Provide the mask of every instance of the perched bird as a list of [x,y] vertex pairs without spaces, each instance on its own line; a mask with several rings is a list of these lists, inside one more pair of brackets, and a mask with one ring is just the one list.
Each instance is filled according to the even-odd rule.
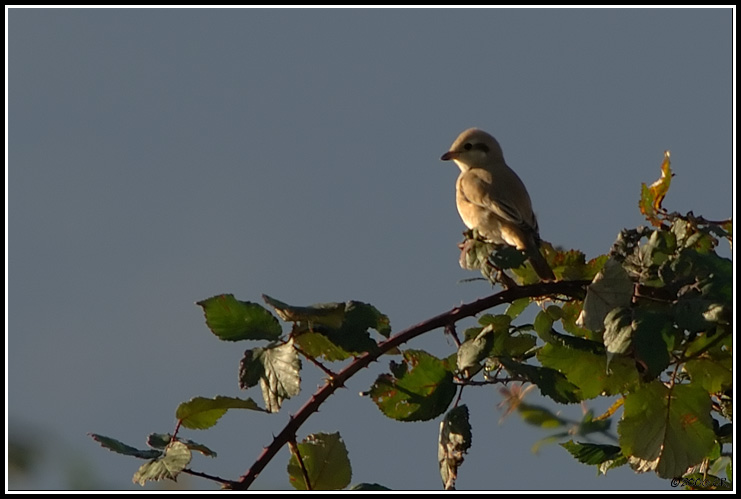
[[466,226],[477,231],[480,236],[495,244],[507,244],[525,252],[538,276],[545,281],[554,281],[555,277],[552,270],[540,252],[540,239],[537,221],[532,209],[531,200],[523,183],[514,171],[507,166],[500,146],[496,139],[481,129],[471,128],[461,133],[451,146],[449,151],[442,155],[441,160],[452,160],[457,164],[461,171],[456,184],[456,200],[458,212]]

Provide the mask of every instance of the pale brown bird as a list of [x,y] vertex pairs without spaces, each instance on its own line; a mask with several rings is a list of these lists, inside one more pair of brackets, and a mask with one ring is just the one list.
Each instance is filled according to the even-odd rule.
[[456,200],[458,211],[465,225],[470,229],[475,229],[483,238],[495,244],[507,244],[525,252],[538,276],[545,281],[554,281],[555,277],[552,270],[540,252],[540,239],[538,225],[527,190],[519,177],[505,162],[501,148],[496,139],[481,129],[471,128],[461,133],[441,159],[454,161],[461,171],[456,184]]

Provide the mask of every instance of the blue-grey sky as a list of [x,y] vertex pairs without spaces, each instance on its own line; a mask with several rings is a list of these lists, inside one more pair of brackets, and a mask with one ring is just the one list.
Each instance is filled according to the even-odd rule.
[[[82,468],[92,484],[112,489],[141,489],[130,480],[140,461],[107,452],[85,435],[94,431],[143,448],[147,433],[172,431],[176,405],[194,396],[250,396],[261,401],[259,392],[240,393],[237,386],[238,361],[249,344],[222,343],[207,330],[197,301],[222,292],[259,303],[261,292],[295,305],[352,299],[372,303],[388,316],[395,331],[493,291],[487,284],[457,282],[474,275],[459,268],[457,244],[464,228],[453,201],[457,167],[439,159],[461,130],[477,125],[499,138],[507,161],[528,186],[544,239],[595,256],[607,252],[620,229],[644,223],[637,208],[641,183],[657,179],[664,149],[671,150],[675,176],[665,207],[714,219],[728,218],[733,211],[733,10],[729,9],[222,9],[12,9],[8,11],[7,221],[13,252],[7,254],[7,407],[9,435],[32,435],[45,456],[33,479],[18,479],[15,487],[64,488],[76,486],[69,477]],[[459,474],[459,489],[671,489],[667,481],[621,468],[601,477],[553,444],[533,455],[531,445],[548,434],[511,417],[499,425],[498,390],[488,387],[463,394],[472,414],[473,446]],[[415,424],[390,421],[361,393],[388,366],[386,360],[362,373],[309,420],[300,433],[340,431],[353,461],[353,483],[375,482],[397,489],[440,489],[436,443],[439,420]],[[305,362],[302,393],[276,415],[232,411],[211,431],[182,433],[218,451],[217,460],[196,455],[191,468],[237,479],[322,381],[321,374]],[[287,488],[285,448],[256,481],[255,488]],[[408,345],[445,357],[455,349],[439,330]],[[528,399],[578,417],[581,408],[558,406],[531,393]],[[212,482],[182,476],[185,488],[217,488]]]

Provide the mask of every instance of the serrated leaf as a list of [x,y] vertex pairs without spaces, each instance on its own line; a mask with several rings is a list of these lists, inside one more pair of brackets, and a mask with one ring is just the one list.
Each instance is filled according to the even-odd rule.
[[583,302],[576,301],[572,301],[563,304],[561,307],[562,311],[561,323],[565,331],[570,334],[577,337],[600,341],[602,340],[602,335],[577,325],[576,322],[583,308]]
[[245,351],[239,365],[239,389],[247,389],[258,384],[264,375],[265,371],[262,358],[265,349],[258,346],[257,348],[249,349]]
[[471,445],[472,435],[468,409],[464,404],[450,410],[440,424],[438,444],[438,460],[440,473],[445,490],[454,490],[455,482],[457,478],[458,469],[464,461],[464,457]]
[[344,321],[336,328],[320,325],[313,327],[314,331],[322,334],[334,345],[355,356],[368,352],[375,352],[378,348],[377,343],[371,338],[369,329],[374,329],[387,338],[390,332],[388,318],[371,305],[362,302],[348,301],[346,305]]
[[547,344],[537,352],[537,358],[543,366],[555,369],[564,374],[568,381],[579,387],[580,392],[584,399],[589,399],[604,395],[613,395],[622,393],[640,382],[637,372],[631,360],[622,358],[613,359],[608,370],[605,356],[586,351],[569,348],[561,345]]
[[585,443],[581,442],[577,443],[571,440],[560,444],[563,447],[574,457],[580,462],[584,464],[597,466],[600,473],[604,474],[609,469],[617,467],[627,463],[627,459],[622,454],[621,448],[617,446],[601,444]]
[[536,385],[544,396],[547,396],[559,403],[574,403],[582,400],[579,388],[575,385],[568,381],[564,375],[554,369],[543,367],[539,367],[513,361],[512,359],[501,358],[500,361],[507,371],[514,376],[524,377],[528,381]]
[[164,455],[141,466],[133,476],[133,482],[143,486],[149,480],[157,481],[163,479],[169,479],[176,481],[178,475],[189,463],[191,459],[191,453],[187,446],[181,442],[175,441],[166,448]]
[[239,383],[241,388],[245,389],[255,385],[259,381],[264,401],[268,412],[278,412],[283,400],[297,395],[300,391],[300,375],[301,363],[294,346],[294,340],[292,339],[281,345],[265,348],[257,348],[246,351],[244,356],[240,363]]
[[374,329],[384,337],[389,337],[391,330],[388,317],[381,313],[373,306],[369,304],[355,301],[349,301],[344,304],[344,315],[341,323],[332,326],[320,323],[304,326],[294,331],[294,338],[299,348],[308,355],[315,358],[323,358],[329,361],[342,360],[368,352],[375,352],[378,348],[377,344],[370,336],[369,329]]
[[671,478],[682,475],[692,466],[699,464],[713,448],[715,441],[712,419],[710,415],[711,401],[706,391],[699,387],[691,385],[675,385],[670,388],[658,381],[654,381],[625,396],[623,420],[618,425],[619,442],[624,454],[628,457],[632,467],[639,472],[655,470],[661,478]]
[[607,255],[601,255],[592,259],[587,262],[585,255],[581,251],[572,249],[572,250],[551,251],[548,259],[549,263],[561,280],[592,280],[595,276],[602,268],[607,259]]
[[293,337],[295,344],[308,356],[318,359],[322,358],[331,362],[344,360],[353,357],[354,353],[346,350],[331,341],[327,334],[311,331],[307,331]]
[[203,308],[207,326],[219,339],[227,341],[252,340],[275,340],[279,338],[282,332],[277,319],[267,310],[258,304],[236,300],[232,294],[222,294],[196,303]]
[[709,321],[705,319],[704,314],[712,304],[712,301],[696,295],[685,294],[678,299],[672,306],[673,318],[678,328],[692,332],[703,332],[710,326]]
[[491,326],[491,329],[496,331],[503,330],[508,330],[510,323],[511,325],[512,318],[505,314],[500,314],[496,315],[490,314],[485,314],[478,318],[479,324],[483,326]]
[[317,304],[310,306],[292,306],[264,294],[262,294],[264,301],[274,309],[280,318],[287,322],[305,322],[313,325],[322,324],[334,328],[339,328],[344,320],[345,310],[345,303],[331,303]]
[[536,332],[541,339],[546,342],[550,342],[553,339],[551,331],[554,320],[546,311],[541,310],[537,315],[533,323],[533,326]]
[[[309,436],[297,445],[303,463],[309,479],[311,490],[339,490],[349,485],[352,475],[351,467],[346,446],[342,440],[339,433],[317,433]],[[288,466],[289,479],[292,486],[298,490],[308,490],[300,465],[296,456],[292,453]]]
[[639,310],[635,317],[634,322],[633,344],[636,358],[644,365],[647,370],[643,375],[644,381],[654,379],[670,364],[670,354],[674,344],[674,332],[671,321],[662,314],[647,312]]
[[383,413],[390,418],[402,421],[423,421],[432,419],[443,413],[451,403],[456,391],[452,373],[445,362],[421,350],[408,350],[404,352],[404,360],[394,371],[394,375],[386,374],[379,376],[370,389],[369,393],[376,404]]
[[510,303],[505,312],[510,318],[514,320],[516,318],[529,306],[532,301],[529,297],[525,297],[516,300]]
[[595,332],[603,331],[605,318],[610,311],[618,307],[628,307],[631,301],[633,292],[633,283],[621,264],[616,259],[608,259],[603,268],[588,287],[583,309],[576,322],[578,326],[583,327]]
[[510,331],[498,331],[494,333],[494,341],[491,349],[490,356],[500,357],[502,356],[515,359],[522,356],[536,346],[537,339],[534,335],[521,333],[522,334],[510,335]]
[[89,435],[103,447],[120,454],[131,456],[143,459],[150,459],[158,457],[162,455],[162,451],[150,449],[143,450],[137,449],[121,442],[115,439],[97,434],[91,433]]
[[195,397],[188,401],[180,404],[176,411],[176,418],[180,421],[182,426],[191,429],[206,429],[214,426],[223,415],[230,409],[247,409],[259,411],[263,411],[254,400],[250,398],[245,400],[233,397],[217,396],[213,398]]
[[507,246],[495,247],[489,257],[489,261],[496,267],[502,269],[511,269],[523,266],[527,258],[526,254],[522,251],[512,246],[506,245]]
[[388,338],[391,333],[391,328],[388,316],[380,312],[377,308],[370,304],[357,301],[348,301],[346,304],[346,315],[345,320],[342,325],[342,329],[362,330],[364,331],[370,328],[375,330],[384,337]]
[[724,358],[701,358],[688,361],[684,366],[693,381],[696,385],[701,386],[709,393],[717,393],[732,387],[733,381],[733,360],[730,355]]

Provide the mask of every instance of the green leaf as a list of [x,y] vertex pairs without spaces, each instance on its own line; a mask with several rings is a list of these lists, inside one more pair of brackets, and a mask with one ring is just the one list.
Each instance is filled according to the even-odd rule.
[[577,443],[571,440],[560,444],[564,448],[581,463],[589,465],[594,465],[598,466],[599,471],[604,474],[609,469],[626,464],[627,460],[622,454],[621,448],[617,446],[601,444],[585,443],[581,442]]
[[506,245],[505,246],[497,247],[493,250],[489,257],[489,261],[496,267],[500,269],[512,269],[520,267],[524,264],[527,259],[526,253],[512,246]]
[[365,331],[370,328],[374,329],[380,334],[386,338],[390,337],[391,329],[389,318],[372,305],[357,301],[348,301],[346,304],[346,315],[345,320],[342,325],[342,330],[361,330]]
[[638,374],[631,360],[624,358],[613,359],[608,370],[606,363],[606,356],[553,344],[546,344],[537,352],[537,358],[544,367],[552,368],[564,374],[567,380],[579,388],[581,395],[584,399],[590,399],[604,395],[614,395],[622,393],[639,383]]
[[[169,445],[172,440],[172,435],[168,433],[163,434],[157,433],[153,433],[148,436],[147,440],[148,446],[158,449],[164,449]],[[206,456],[215,457],[218,455],[206,446],[187,439],[176,438],[176,440],[187,446],[190,450],[194,450]]]
[[355,353],[347,351],[333,342],[326,333],[321,333],[308,330],[294,336],[295,344],[308,356],[317,359],[322,358],[331,362],[348,359]]
[[191,429],[206,429],[214,426],[221,417],[230,409],[247,409],[259,411],[263,411],[254,400],[250,399],[245,400],[237,398],[221,396],[217,396],[211,399],[203,397],[195,397],[188,401],[180,404],[176,411],[176,418],[180,421],[182,426]]
[[525,422],[531,425],[545,429],[551,429],[564,426],[569,422],[562,418],[561,418],[546,408],[522,402],[517,408],[517,411]]
[[580,250],[572,250],[556,252],[555,256],[550,262],[552,268],[559,269],[558,275],[560,275],[561,280],[592,280],[597,271],[593,269],[594,263],[587,264],[585,256]]
[[257,348],[249,349],[245,351],[239,365],[239,389],[247,389],[251,387],[256,386],[264,375],[265,371],[262,357],[264,353],[265,349],[258,346]]
[[355,301],[349,301],[344,304],[344,315],[341,322],[332,326],[320,323],[309,325],[303,325],[298,331],[294,332],[295,341],[301,350],[311,357],[318,358],[322,357],[329,361],[341,360],[367,352],[375,352],[378,348],[377,344],[370,336],[369,329],[374,329],[384,337],[388,337],[391,331],[388,317],[381,313],[372,305]]
[[531,303],[531,299],[529,297],[526,297],[515,300],[506,308],[505,314],[509,316],[513,320],[519,316]]
[[257,348],[246,351],[244,356],[240,362],[239,381],[240,388],[246,389],[257,384],[259,380],[264,401],[268,412],[278,412],[284,399],[297,395],[300,391],[300,375],[301,363],[292,341],[292,339],[281,345],[265,348]]
[[602,341],[602,335],[585,328],[578,326],[576,322],[583,308],[583,302],[573,301],[562,304],[561,321],[564,330],[574,336],[591,340]]
[[369,329],[374,329],[387,338],[390,333],[390,328],[388,318],[371,305],[359,302],[350,301],[345,304],[346,308],[344,319],[340,326],[336,328],[321,325],[314,327],[314,331],[318,332],[324,335],[334,344],[346,351],[356,355],[377,350],[377,344],[370,336]]
[[611,310],[604,319],[604,329],[603,340],[607,353],[607,358],[606,368],[609,364],[615,355],[626,353],[631,345],[634,331],[633,324],[633,314],[631,309],[622,307]]
[[704,314],[713,303],[713,302],[700,296],[687,293],[680,297],[672,306],[673,318],[678,328],[692,332],[702,332],[708,329],[710,325],[709,321],[705,319]]
[[103,447],[120,454],[131,456],[143,459],[150,459],[159,457],[162,453],[161,451],[152,449],[142,450],[134,448],[115,439],[97,434],[88,434]]
[[547,312],[541,310],[536,316],[533,325],[535,330],[538,335],[543,341],[548,342],[552,341],[552,335],[551,331],[554,320]]
[[214,334],[222,340],[228,341],[251,340],[275,340],[279,338],[282,332],[277,319],[268,311],[258,304],[236,300],[232,294],[225,294],[212,297],[196,303],[204,310],[207,325]]
[[469,411],[465,405],[461,405],[450,410],[440,424],[438,444],[438,460],[440,473],[445,490],[454,490],[455,482],[457,478],[458,469],[464,461],[464,457],[471,445],[472,437],[471,426],[469,422]]
[[339,328],[344,320],[345,310],[345,303],[332,303],[318,304],[310,306],[292,306],[263,294],[264,301],[274,309],[280,318],[287,322],[305,322],[314,325],[322,324],[334,328]]
[[491,329],[498,331],[502,330],[506,331],[509,327],[513,318],[505,314],[500,314],[496,315],[490,314],[483,314],[478,320],[479,324],[483,326],[491,326]]
[[623,418],[618,425],[619,441],[624,455],[628,456],[632,466],[639,471],[655,470],[661,478],[671,478],[682,475],[692,466],[699,464],[712,451],[715,441],[712,419],[710,415],[711,401],[706,391],[692,384],[686,385],[674,385],[671,389],[658,381],[653,381],[625,397]]
[[587,289],[587,293],[582,312],[576,322],[578,326],[597,332],[603,331],[605,318],[610,311],[618,307],[627,307],[631,302],[634,284],[620,263],[614,259],[608,259],[603,268],[597,275]]
[[671,321],[662,314],[647,312],[639,310],[636,315],[634,322],[633,345],[635,349],[635,356],[647,369],[643,376],[644,381],[648,381],[657,377],[670,364],[670,353],[674,345],[674,332]]
[[689,361],[685,363],[685,368],[689,374],[694,384],[702,387],[709,393],[717,393],[723,391],[732,387],[733,381],[733,358],[729,355],[722,358],[702,358]]
[[507,371],[514,376],[518,376],[523,377],[538,387],[543,395],[549,397],[559,403],[573,403],[581,401],[582,397],[579,388],[567,380],[565,376],[559,372],[553,369],[545,367],[538,367],[522,363],[516,362],[510,359],[501,358],[500,361]]
[[[309,436],[297,445],[301,458],[309,479],[311,490],[339,490],[349,485],[352,474],[351,466],[346,447],[339,433],[317,433]],[[307,486],[297,457],[292,453],[288,466],[288,472],[291,485],[298,490],[310,490]]]
[[401,421],[423,421],[432,419],[443,413],[451,403],[456,391],[452,373],[445,362],[421,350],[406,350],[403,362],[393,369],[394,375],[386,374],[380,375],[372,386],[369,392],[375,403],[386,416]]
[[537,344],[537,339],[534,335],[522,333],[513,335],[508,331],[498,331],[494,333],[494,340],[491,351],[490,356],[500,357],[519,358],[532,349]]
[[141,466],[133,476],[133,482],[143,486],[149,480],[157,481],[163,479],[169,479],[176,481],[178,475],[189,463],[191,459],[191,453],[187,446],[181,442],[175,441],[166,448],[164,455]]

